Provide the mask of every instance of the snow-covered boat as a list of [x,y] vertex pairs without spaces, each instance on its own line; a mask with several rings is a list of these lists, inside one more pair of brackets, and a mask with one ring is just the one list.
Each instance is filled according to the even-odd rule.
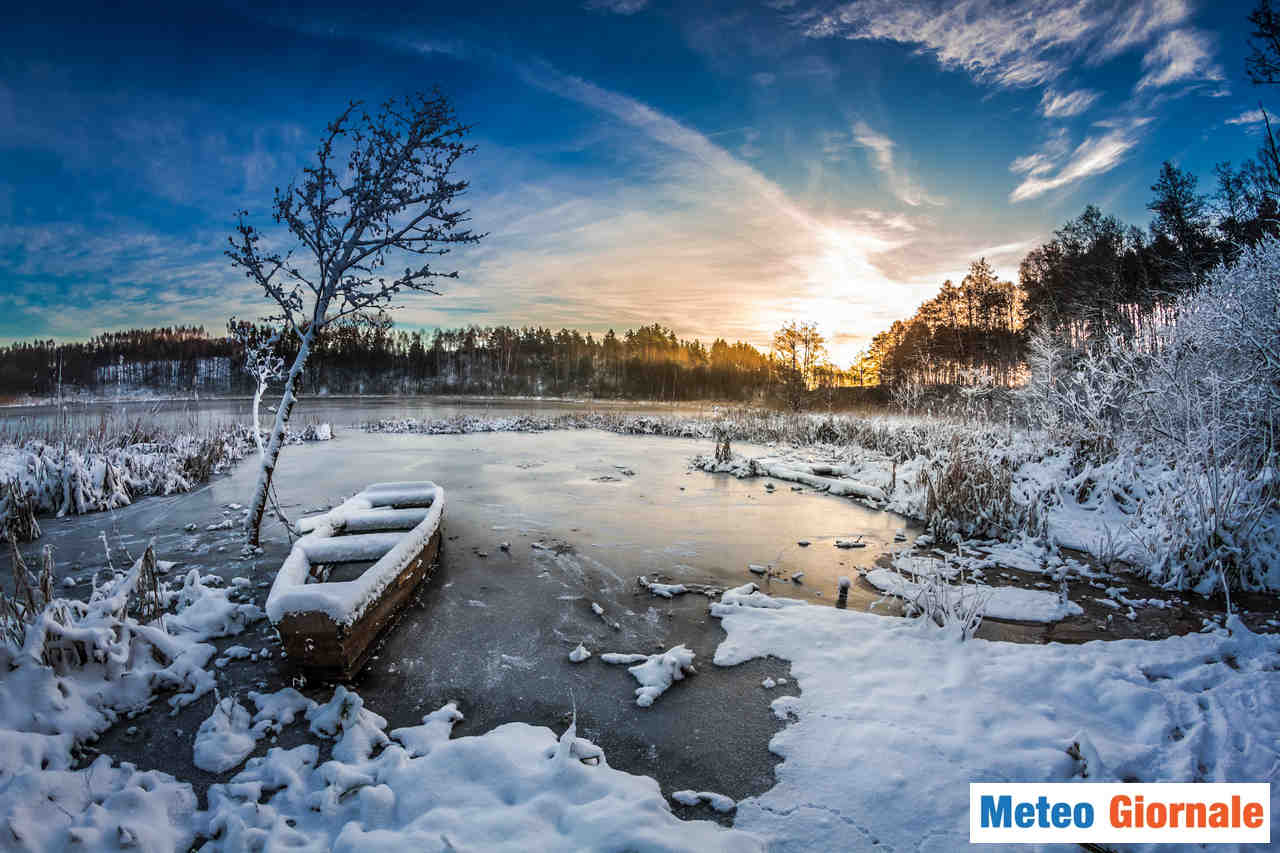
[[[376,482],[327,513],[299,520],[298,527],[305,535],[296,541],[278,573],[267,600],[266,612],[279,634],[290,662],[350,678],[363,666],[379,637],[407,602],[438,556],[442,536],[444,490],[432,482]],[[330,577],[338,566],[374,561],[354,578],[339,581]]]

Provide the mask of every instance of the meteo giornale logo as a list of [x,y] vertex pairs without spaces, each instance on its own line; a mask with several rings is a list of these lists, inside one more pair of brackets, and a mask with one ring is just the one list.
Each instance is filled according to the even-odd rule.
[[970,843],[1067,843],[1071,842],[1134,843],[1270,843],[1270,784],[1264,783],[970,783]]

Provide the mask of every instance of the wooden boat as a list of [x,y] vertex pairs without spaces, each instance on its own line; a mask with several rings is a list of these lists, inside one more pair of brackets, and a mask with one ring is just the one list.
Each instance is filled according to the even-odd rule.
[[[426,481],[374,483],[326,514],[302,519],[297,525],[304,535],[295,543],[274,581],[265,607],[291,663],[346,679],[360,671],[379,638],[428,573],[439,552],[443,529],[444,490]],[[353,580],[329,580],[336,565],[374,561]]]

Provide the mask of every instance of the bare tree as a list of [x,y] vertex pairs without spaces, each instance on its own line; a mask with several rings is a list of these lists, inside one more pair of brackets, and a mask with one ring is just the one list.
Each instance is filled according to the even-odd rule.
[[265,457],[266,447],[262,440],[260,420],[260,406],[262,398],[271,383],[285,376],[285,360],[274,351],[281,337],[281,330],[275,330],[264,338],[258,333],[259,329],[248,323],[238,323],[233,317],[228,324],[229,333],[243,346],[245,360],[243,369],[255,380],[255,389],[252,404],[252,421],[253,437],[259,453],[260,463]]
[[1246,72],[1254,84],[1269,84],[1280,82],[1280,14],[1272,9],[1270,0],[1260,0],[1257,6],[1250,14],[1248,19],[1253,28],[1250,35],[1251,54],[1246,60]]
[[296,386],[317,335],[333,323],[366,322],[379,316],[403,290],[437,293],[436,280],[459,275],[431,269],[426,261],[393,273],[388,264],[409,255],[444,255],[456,244],[476,243],[482,236],[467,229],[468,211],[454,206],[469,184],[453,176],[456,161],[475,150],[463,142],[471,127],[460,124],[448,99],[438,92],[387,102],[371,114],[355,101],[329,126],[312,165],[304,168],[300,182],[275,191],[273,209],[275,223],[286,225],[292,247],[284,251],[264,245],[264,233],[247,222],[248,211],[240,211],[227,255],[281,310],[270,319],[298,338],[299,350],[288,371],[271,435],[267,444],[246,525],[248,544],[257,546],[262,515],[296,395]]

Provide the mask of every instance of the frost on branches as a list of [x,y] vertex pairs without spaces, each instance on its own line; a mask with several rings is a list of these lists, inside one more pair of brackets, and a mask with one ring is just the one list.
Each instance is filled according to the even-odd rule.
[[[416,269],[407,265],[411,257],[446,255],[454,245],[475,243],[482,237],[466,228],[468,211],[454,205],[469,185],[452,174],[458,160],[475,150],[462,142],[470,128],[458,122],[449,100],[439,94],[388,101],[372,114],[355,102],[329,125],[312,164],[305,168],[299,181],[276,193],[273,204],[274,219],[285,226],[301,257],[262,246],[263,232],[248,223],[243,210],[226,254],[259,287],[280,312],[272,321],[297,338],[298,351],[284,378],[284,389],[265,451],[247,522],[248,544],[257,545],[271,482],[296,397],[296,386],[317,335],[332,324],[384,322],[384,311],[402,291],[434,292],[440,278],[456,278],[458,273],[434,270],[425,260]],[[393,260],[407,263],[401,268],[388,267]]]

